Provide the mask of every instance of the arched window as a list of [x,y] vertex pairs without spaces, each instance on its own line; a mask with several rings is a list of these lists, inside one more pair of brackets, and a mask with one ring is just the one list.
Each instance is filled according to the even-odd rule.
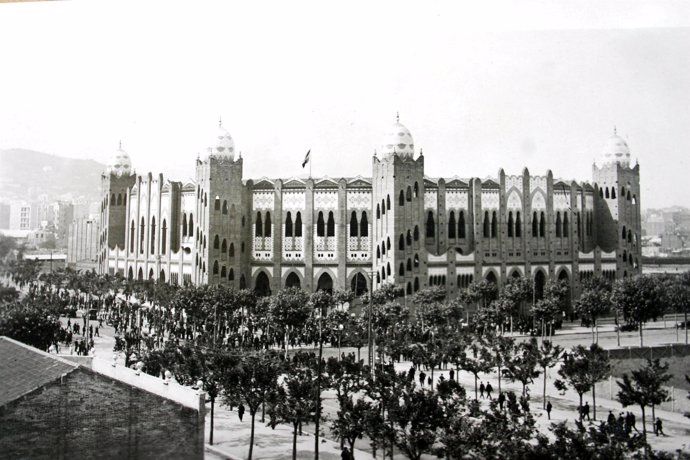
[[302,226],[301,213],[297,211],[295,222],[295,229],[294,236],[297,237],[302,237]]
[[386,200],[386,210],[390,210],[390,195],[387,195]]
[[414,239],[414,241],[418,241],[419,239],[419,227],[416,225],[414,229],[413,235]]
[[224,264],[221,268],[221,270],[220,274],[221,278],[225,278],[227,274],[226,266]]
[[213,249],[218,250],[220,247],[220,242],[219,235],[215,235],[213,245]]
[[[112,194],[109,205],[111,206],[115,206],[116,204],[116,196],[113,192]],[[106,197],[106,205],[108,205],[107,200],[107,194]]]
[[406,236],[406,242],[408,246],[411,246],[412,244],[412,235],[410,230],[408,228]]
[[513,212],[509,211],[508,217],[507,228],[507,236],[509,237],[513,237],[514,235],[514,227]]
[[291,214],[288,210],[285,222],[285,236],[288,237],[292,237],[293,235],[293,223]]
[[414,257],[414,267],[417,268],[419,267],[419,258],[417,254],[415,254]]
[[403,234],[400,234],[399,239],[398,249],[402,252],[405,248],[405,239]]
[[625,193],[625,188],[623,185],[621,188],[621,197],[624,198],[625,198],[626,194]]
[[328,220],[327,223],[326,236],[329,237],[334,237],[335,235],[335,224],[333,212],[329,212]]
[[368,222],[366,210],[362,212],[362,217],[360,223],[360,237],[368,237]]
[[403,190],[400,190],[399,197],[399,206],[404,206],[405,200],[404,194]]
[[194,236],[194,226],[193,215],[194,214],[190,213],[189,218],[188,232],[188,236],[190,237]]
[[489,212],[485,211],[483,223],[483,237],[485,238],[489,238],[490,236],[490,227]]
[[162,225],[161,231],[162,235],[161,236],[161,252],[162,254],[166,254],[167,250],[167,221],[168,220],[164,219]]
[[408,258],[407,260],[406,267],[407,271],[412,271],[412,262],[411,258]]
[[376,275],[376,282],[379,283],[381,282],[381,279],[380,274],[377,270]]
[[352,211],[350,219],[350,237],[357,237],[358,235],[358,225],[357,216],[355,211]]
[[627,237],[627,239],[628,243],[632,243],[632,234],[630,230],[628,230]]
[[626,226],[624,225],[622,229],[622,232],[621,237],[624,241],[626,238]]
[[140,250],[140,254],[144,254],[145,240],[145,220],[142,216],[141,220],[140,231],[140,242],[139,246]]
[[185,237],[187,236],[187,220],[186,213],[183,213],[182,224],[182,236]]
[[497,228],[498,224],[497,213],[496,211],[493,211],[492,215],[491,228],[491,237],[496,239],[497,235]]
[[385,200],[382,200],[381,205],[381,212],[382,216],[385,215],[386,211],[386,209]]
[[351,284],[351,290],[356,296],[360,296],[367,292],[368,292],[367,281],[362,273],[356,273],[352,279]]
[[230,281],[234,281],[234,269],[232,268],[230,268],[228,276],[228,278]]
[[411,295],[412,293],[412,286],[410,282],[408,282],[407,285],[406,289],[406,293],[407,295]]
[[220,211],[221,209],[221,201],[219,196],[216,196],[214,202],[214,210],[216,211]]
[[206,237],[204,234],[203,239],[203,249],[206,249]]
[[221,252],[223,256],[224,256],[227,250],[227,240],[225,239],[222,240],[221,248]]
[[609,188],[607,186],[605,189],[605,197],[606,199],[610,198]]
[[225,200],[223,201],[222,210],[222,214],[227,215],[228,213],[228,209],[227,200]]
[[563,214],[563,237],[565,238],[569,238],[570,229],[569,228],[569,222],[568,215],[565,211]]
[[521,226],[522,228],[521,220],[520,211],[516,211],[515,231],[515,236],[517,237],[521,237]]
[[204,207],[207,207],[207,194],[208,193],[204,192]]
[[405,268],[404,263],[401,262],[399,266],[399,276],[404,276],[405,272]]
[[561,237],[562,235],[562,228],[561,213],[557,211],[556,215],[555,230],[556,237]]
[[266,216],[264,224],[264,236],[267,237],[271,237],[271,217],[270,212],[266,212]]
[[271,295],[270,282],[268,277],[264,271],[262,271],[257,275],[255,287],[255,292],[257,296],[263,297]]
[[386,250],[390,251],[391,247],[390,237],[387,237],[386,242]]
[[134,220],[131,221],[130,236],[130,253],[134,253],[135,232],[135,225]]
[[545,213],[543,212],[540,213],[539,232],[539,237],[544,237],[545,235],[545,226],[546,224]]
[[386,253],[386,250],[385,241],[382,241],[381,246],[381,254],[383,257]]
[[294,272],[291,272],[287,277],[285,283],[285,287],[288,288],[294,287],[299,289],[300,287],[301,289],[301,282],[298,275]]
[[240,275],[239,284],[239,288],[242,289],[246,289],[246,280],[244,274],[242,274]]
[[230,243],[229,252],[229,257],[233,258],[235,255],[235,250],[234,243],[232,242]]
[[260,212],[257,212],[257,214],[255,224],[255,236],[263,236],[263,224],[262,217]]
[[414,283],[414,290],[416,293],[419,289],[419,282],[418,278],[415,278]]
[[317,221],[317,237],[321,237],[325,236],[325,223],[323,215],[323,212],[319,211]]
[[600,188],[599,191],[600,197],[603,198],[604,196],[603,192],[603,188]]
[[380,259],[381,255],[380,247],[377,245],[376,251],[376,255],[377,259]]
[[155,217],[152,217],[151,223],[150,234],[150,253],[153,254],[155,253],[155,237],[156,221]]
[[429,238],[435,238],[435,223],[433,213],[432,211],[429,211],[427,215],[426,228],[426,237]]
[[387,277],[388,276],[392,275],[391,274],[390,262],[388,262],[386,268]]
[[538,215],[536,211],[533,212],[532,223],[532,237],[538,237]]
[[386,278],[386,274],[385,267],[382,267],[381,270],[381,276],[382,280],[385,280]]
[[631,201],[631,197],[630,190],[627,191],[627,195],[626,197],[627,201]]
[[376,211],[376,218],[379,219],[380,219],[381,216],[379,204],[377,204]]
[[632,204],[635,205],[637,204],[637,199],[635,194],[633,194],[632,200]]
[[611,198],[614,199],[616,198],[616,191],[615,187],[612,187],[611,190]]
[[117,199],[117,205],[122,205],[122,194],[118,194]]
[[462,238],[461,239],[466,237],[466,227],[465,220],[464,211],[461,210],[459,213],[458,224],[458,238]]
[[448,238],[455,239],[456,237],[456,225],[455,212],[451,211],[449,216],[448,225]]
[[418,184],[419,183],[415,182],[414,187],[414,197],[417,198],[419,194],[419,189]]

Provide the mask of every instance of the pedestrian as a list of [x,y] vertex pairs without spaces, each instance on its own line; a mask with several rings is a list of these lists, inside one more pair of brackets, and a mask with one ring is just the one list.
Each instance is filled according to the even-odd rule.
[[589,416],[590,408],[588,402],[586,402],[582,409],[582,419],[584,419],[586,417],[588,421],[591,421],[590,414]]
[[635,430],[635,431],[639,433],[639,431],[636,427],[636,418],[634,414],[635,413],[630,412],[630,414],[631,428]]
[[658,434],[664,435],[663,430],[662,420],[658,417],[656,418],[655,427],[655,432],[658,437],[660,435]]
[[429,387],[432,387],[433,383],[432,377],[429,375],[427,379],[427,384],[428,382]]
[[353,457],[350,452],[347,446],[344,446],[342,451],[341,454],[341,459],[344,460],[351,460]]
[[498,398],[499,407],[502,412],[503,408],[503,405],[505,401],[506,398],[504,393],[502,392],[500,392]]
[[423,388],[426,377],[426,373],[424,371],[420,371],[419,376],[419,381],[421,386],[422,386]]
[[609,413],[607,418],[607,422],[609,426],[613,427],[616,423],[616,418],[614,414],[613,414],[611,410],[609,410]]
[[550,416],[552,409],[552,404],[550,400],[548,400],[546,405],[546,409],[548,420],[552,419],[550,417]]
[[480,398],[484,398],[485,386],[483,382],[481,382],[480,385],[479,390],[480,394]]
[[449,374],[450,380],[454,380],[455,371],[452,368],[449,372]]
[[485,387],[487,398],[492,400],[491,392],[493,391],[493,388],[491,384],[487,381],[486,387]]
[[238,408],[238,414],[240,421],[242,421],[245,410],[245,409],[243,405],[244,404],[240,404]]
[[414,382],[414,379],[416,370],[414,366],[412,364],[408,372],[408,379],[410,382]]
[[100,337],[99,332],[99,327],[98,325],[95,329],[95,336]]

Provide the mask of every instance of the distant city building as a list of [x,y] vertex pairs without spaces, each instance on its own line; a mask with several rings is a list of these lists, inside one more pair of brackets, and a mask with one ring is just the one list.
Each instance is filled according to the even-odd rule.
[[69,267],[81,270],[98,269],[99,237],[100,229],[98,221],[94,219],[79,219],[72,222],[69,226],[69,235],[67,243],[67,263]]
[[0,229],[10,229],[10,204],[0,202]]
[[549,170],[543,175],[533,175],[525,168],[521,174],[508,175],[501,168],[495,178],[458,177],[432,178],[424,175],[425,155],[415,149],[412,134],[398,121],[391,126],[373,159],[370,177],[255,179],[243,180],[243,157],[237,156],[231,135],[221,126],[195,166],[196,181],[188,183],[167,180],[161,175],[134,176],[129,156],[120,148],[116,151],[102,179],[98,265],[100,273],[119,273],[130,278],[163,280],[171,283],[216,284],[255,289],[261,295],[294,285],[307,290],[348,288],[358,293],[390,283],[402,287],[407,297],[428,286],[443,286],[451,298],[474,281],[485,279],[501,286],[512,277],[525,276],[534,281],[537,298],[548,279],[566,280],[574,297],[578,297],[582,279],[599,275],[617,280],[640,272],[641,244],[639,165],[630,166],[630,152],[625,140],[614,134],[605,144],[601,158],[592,168],[592,183],[556,180]]
[[31,230],[37,227],[39,223],[38,214],[38,207],[31,203],[24,201],[15,201],[10,203],[9,230]]
[[50,207],[51,223],[56,233],[58,247],[66,247],[69,230],[69,226],[74,219],[74,207],[71,203],[62,201],[54,202]]

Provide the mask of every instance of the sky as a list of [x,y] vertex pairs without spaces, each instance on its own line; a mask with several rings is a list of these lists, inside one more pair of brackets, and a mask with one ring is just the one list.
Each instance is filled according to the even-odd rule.
[[372,156],[396,117],[413,133],[417,154],[423,149],[428,177],[496,177],[501,167],[509,174],[519,174],[526,166],[532,175],[544,175],[549,168],[557,178],[591,182],[591,167],[614,128],[628,141],[632,158],[641,165],[642,208],[690,204],[690,2],[683,0],[492,0],[477,2],[425,1],[331,1],[183,2],[76,1],[0,4],[0,149],[24,148],[65,156],[107,162],[121,141],[138,173],[161,172],[170,180],[192,181],[196,157],[214,142],[219,117],[242,153],[245,178],[305,177],[309,170],[300,166],[308,149],[312,152],[312,175],[322,177],[370,176]]

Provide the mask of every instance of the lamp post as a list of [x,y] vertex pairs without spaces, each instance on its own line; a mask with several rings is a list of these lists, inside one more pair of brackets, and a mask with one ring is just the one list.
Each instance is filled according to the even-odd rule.
[[338,358],[339,362],[341,358],[341,335],[344,328],[343,324],[339,324],[338,327]]

